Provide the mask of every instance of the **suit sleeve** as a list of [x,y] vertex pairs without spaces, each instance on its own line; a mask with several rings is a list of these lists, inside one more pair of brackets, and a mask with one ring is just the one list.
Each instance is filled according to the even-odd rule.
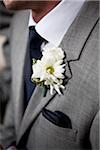
[[90,139],[92,150],[99,150],[99,124],[100,114],[100,110],[96,115],[93,121],[90,132]]

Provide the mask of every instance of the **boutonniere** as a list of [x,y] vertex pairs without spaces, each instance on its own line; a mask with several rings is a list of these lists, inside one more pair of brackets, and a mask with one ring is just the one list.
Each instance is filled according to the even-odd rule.
[[31,79],[32,77],[32,82],[36,82],[34,83],[38,84],[43,87],[44,91],[44,95],[45,95],[47,90],[49,89],[50,90],[50,94],[53,95],[53,90],[55,90],[60,96],[61,94],[61,89],[62,89],[66,88],[63,85],[63,81],[65,77],[64,75],[65,69],[64,56],[65,58],[64,52],[61,48],[57,47],[58,48],[47,49],[42,52],[42,58],[39,60],[35,60],[33,57],[33,66],[32,64],[33,73]]

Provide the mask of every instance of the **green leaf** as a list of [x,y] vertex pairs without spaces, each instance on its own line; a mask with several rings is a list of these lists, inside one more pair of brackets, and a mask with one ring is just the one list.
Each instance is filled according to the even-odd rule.
[[43,85],[42,88],[43,93],[43,97],[46,97],[47,91],[48,90],[47,86]]

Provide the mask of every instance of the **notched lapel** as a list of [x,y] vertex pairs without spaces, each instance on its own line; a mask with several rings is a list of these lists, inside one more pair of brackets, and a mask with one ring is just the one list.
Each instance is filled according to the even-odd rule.
[[61,46],[65,51],[67,57],[67,61],[75,60],[79,60],[80,58],[80,56],[83,51],[83,49],[91,33],[91,32],[95,25],[99,17],[99,12],[98,14],[99,9],[99,5],[98,2],[95,1],[91,2],[90,1],[88,2],[86,1],[83,6],[80,12],[76,18],[73,23],[70,27],[68,31],[64,37],[64,38],[61,43]]
[[[65,60],[67,65],[66,68],[66,77],[67,75],[70,80],[72,76],[72,73],[70,65],[70,61],[78,60],[83,50],[84,45],[85,45],[88,38],[92,30],[93,29],[98,18],[98,3],[96,2],[86,2],[83,7],[81,11],[66,34],[64,37],[64,38],[60,45],[65,52],[66,54],[66,60]],[[40,87],[37,87],[35,91],[32,96],[26,111],[23,119],[18,137],[18,143],[20,142],[23,136],[30,125],[32,123],[33,123],[41,112],[42,108],[46,106],[53,100],[57,93],[55,91],[53,97],[51,94],[50,96],[49,90],[46,96],[47,97],[42,97],[42,93]],[[34,102],[37,101],[39,102]],[[67,81],[66,82],[67,84]]]

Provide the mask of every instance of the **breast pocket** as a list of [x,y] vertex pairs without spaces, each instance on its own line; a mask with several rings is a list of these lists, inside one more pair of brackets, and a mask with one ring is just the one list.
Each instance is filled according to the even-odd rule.
[[[69,150],[74,149],[74,150],[76,149],[76,145],[77,131],[73,129],[59,127],[55,125],[49,121],[41,114],[39,117],[39,126],[37,131],[39,136],[38,139],[39,141],[38,146],[42,145],[41,146],[41,150],[44,149],[42,150],[46,150],[48,147],[48,150],[50,149],[50,150],[54,149],[52,150],[65,150],[69,149],[67,150],[71,149]],[[40,147],[36,148],[39,149],[40,149]]]

